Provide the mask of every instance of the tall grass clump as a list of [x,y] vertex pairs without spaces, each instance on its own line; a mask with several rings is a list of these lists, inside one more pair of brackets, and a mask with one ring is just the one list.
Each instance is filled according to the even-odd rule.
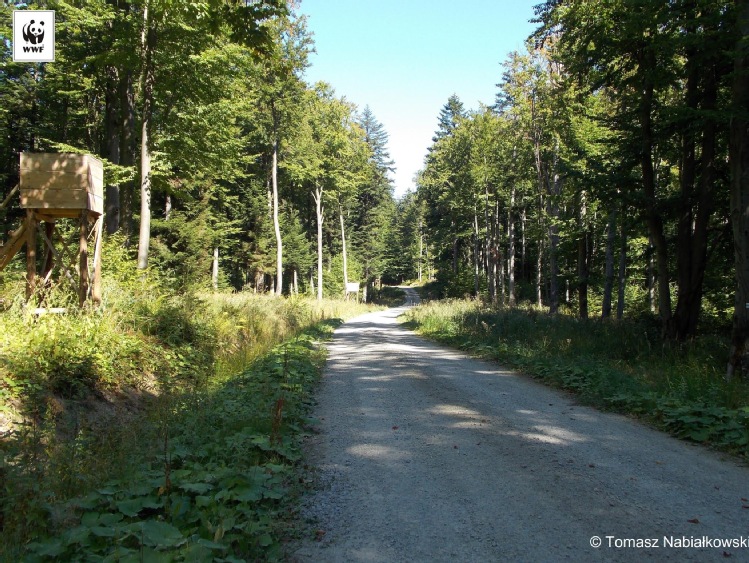
[[556,386],[576,392],[582,400],[596,406],[640,416],[681,437],[714,446],[749,457],[749,384],[739,380],[727,382],[722,377],[728,343],[725,337],[706,335],[685,343],[670,342],[661,338],[659,327],[655,321],[644,317],[637,321],[603,321],[599,319],[584,320],[564,315],[551,316],[545,311],[531,306],[495,309],[473,300],[448,300],[426,303],[405,313],[407,320],[423,335],[507,364]]
[[[124,547],[116,556],[191,547],[193,554],[255,553],[256,558],[277,543],[274,515],[282,495],[280,481],[289,475],[272,465],[293,460],[288,440],[302,429],[299,402],[320,364],[319,352],[312,344],[315,326],[323,327],[368,309],[355,303],[294,298],[282,299],[262,295],[176,293],[158,271],[139,272],[121,239],[114,237],[105,242],[102,307],[97,309],[70,307],[65,315],[33,315],[18,296],[24,283],[5,276],[0,291],[0,421],[0,560],[15,559],[28,551],[37,559],[84,560],[110,554],[109,545]],[[230,532],[229,519],[238,517],[233,512],[222,514],[221,493],[235,486],[211,478],[222,473],[216,464],[246,472],[252,467],[272,467],[259,471],[257,484],[272,491],[261,495],[246,522],[246,545],[238,540],[239,531]],[[188,533],[204,512],[188,512],[182,502],[211,511],[210,526]],[[48,305],[71,302],[64,286],[44,296]],[[180,490],[169,483],[184,482],[189,467],[204,485],[186,483]],[[238,495],[246,494],[244,504],[249,506],[251,493],[234,492],[229,506],[236,508]],[[260,505],[272,507],[259,524]],[[211,501],[205,499],[208,485],[217,487]],[[223,458],[214,452],[210,443],[222,444]],[[172,538],[173,544],[159,544],[162,537]],[[276,482],[266,482],[270,474],[277,474]]]

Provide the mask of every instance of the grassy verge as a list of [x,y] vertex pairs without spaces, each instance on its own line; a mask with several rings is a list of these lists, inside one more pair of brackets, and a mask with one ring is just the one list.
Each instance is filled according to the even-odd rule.
[[474,301],[451,300],[427,303],[406,313],[407,321],[422,334],[442,342],[506,364],[555,386],[575,392],[582,401],[597,407],[635,415],[679,437],[705,444],[749,458],[749,383],[741,381],[725,382],[722,377],[728,343],[719,337],[706,336],[683,345],[669,344],[660,339],[657,327],[646,323],[586,321],[564,316],[552,316],[532,308],[492,310]]
[[339,321],[369,309],[351,302],[286,299],[248,295],[172,295],[155,280],[123,268],[111,268],[105,282],[105,308],[99,311],[32,317],[16,304],[0,314],[0,560],[114,560],[121,561],[266,560],[278,558],[282,552],[300,437],[304,431],[307,402],[324,357],[314,343],[327,337]]
[[114,561],[204,561],[275,560],[283,556],[283,539],[288,536],[289,501],[295,493],[295,464],[300,458],[300,437],[307,423],[308,403],[325,356],[314,343],[328,336],[339,321],[329,320],[314,325],[256,360],[243,372],[203,391],[184,395],[169,402],[169,409],[144,430],[152,445],[130,475],[105,482],[88,493],[58,504],[47,526],[51,534],[30,543],[25,550],[28,560],[88,560],[99,556]]

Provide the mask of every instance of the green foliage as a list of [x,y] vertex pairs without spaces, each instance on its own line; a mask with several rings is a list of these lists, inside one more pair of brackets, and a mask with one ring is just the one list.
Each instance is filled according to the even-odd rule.
[[[343,297],[344,293],[343,262],[342,254],[336,254],[331,258],[329,267],[326,267],[324,274],[324,295],[332,299]],[[355,256],[349,255],[347,266],[349,283],[358,282],[363,282],[363,268]]]
[[[169,281],[153,272],[137,272],[132,256],[119,237],[111,237],[104,246],[105,306],[98,310],[84,310],[63,315],[30,316],[18,305],[0,314],[0,423],[4,437],[0,443],[0,475],[4,484],[0,496],[1,558],[12,557],[30,541],[36,542],[30,551],[41,558],[56,554],[72,560],[109,552],[115,558],[143,548],[144,554],[174,548],[180,553],[200,555],[214,549],[225,557],[241,552],[252,559],[270,557],[277,551],[283,511],[278,502],[296,456],[293,437],[302,429],[301,417],[308,386],[322,357],[311,341],[324,336],[332,320],[312,333],[300,333],[325,319],[344,318],[367,309],[354,303],[273,298],[265,295],[172,294]],[[241,485],[265,490],[255,502],[230,500]],[[164,452],[174,470],[169,477],[176,485],[169,495],[157,491],[164,483]],[[210,506],[200,506],[209,490],[201,482],[212,485]],[[272,347],[289,338],[292,342],[270,354]],[[239,527],[225,526],[217,530],[232,517]],[[283,397],[282,412],[274,410]]]
[[285,228],[282,234],[284,249],[284,264],[287,269],[292,269],[297,271],[301,277],[303,283],[307,273],[312,269],[314,261],[314,253],[312,249],[312,245],[308,239],[298,213],[293,208],[289,207],[285,209],[283,216]]
[[273,560],[281,557],[280,538],[285,535],[283,502],[293,487],[293,465],[300,457],[299,447],[312,387],[316,382],[325,355],[314,346],[314,341],[329,334],[335,323],[325,323],[303,333],[258,359],[241,374],[210,384],[210,388],[175,399],[156,430],[163,446],[142,461],[131,476],[106,482],[88,494],[70,499],[62,507],[67,517],[58,534],[48,539],[41,538],[27,545],[28,560],[44,561],[54,557],[77,561],[97,557],[140,560],[144,553],[165,560],[209,560],[214,557]]
[[[636,317],[656,311],[665,334],[678,342],[709,331],[727,331],[736,283],[724,274],[732,268],[734,255],[729,238],[729,161],[740,170],[741,164],[729,154],[729,128],[742,114],[730,100],[740,75],[731,72],[736,45],[742,45],[735,2],[632,3],[619,0],[548,0],[535,7],[540,27],[519,51],[510,53],[503,65],[494,106],[467,111],[454,95],[438,114],[437,130],[417,183],[416,199],[421,202],[424,227],[420,242],[430,255],[440,296],[484,296],[493,304],[513,304],[526,299],[549,308],[551,313],[575,311],[582,319],[595,315]],[[412,218],[398,213],[394,230],[399,247],[392,265],[396,277],[426,256],[415,259]],[[615,308],[617,288],[622,298]]]
[[716,371],[725,345],[721,338],[706,336],[685,344],[676,344],[663,340],[657,322],[651,320],[612,322],[576,319],[565,315],[551,316],[538,309],[489,308],[476,301],[451,300],[429,303],[407,311],[406,317],[422,334],[509,365],[553,385],[575,392],[581,399],[598,407],[637,415],[678,436],[749,457],[749,385],[741,381],[725,382]]

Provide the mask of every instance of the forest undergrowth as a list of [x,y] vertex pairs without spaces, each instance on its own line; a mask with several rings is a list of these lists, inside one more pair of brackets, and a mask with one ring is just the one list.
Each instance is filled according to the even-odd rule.
[[581,401],[600,408],[636,416],[681,438],[700,443],[749,459],[749,383],[738,378],[728,382],[724,378],[726,361],[727,338],[713,335],[704,335],[684,343],[674,343],[662,339],[658,323],[632,320],[618,321],[584,320],[561,314],[552,316],[536,307],[493,308],[479,301],[454,299],[428,302],[408,311],[405,316],[409,326],[425,336],[483,357],[500,362],[554,386],[574,392]]
[[319,345],[342,320],[372,308],[357,303],[331,300],[319,302],[305,297],[277,298],[263,295],[191,293],[175,295],[155,273],[143,276],[113,240],[106,248],[108,265],[104,281],[105,304],[101,309],[35,317],[24,310],[13,281],[0,280],[6,309],[0,315],[0,561],[96,560],[107,561],[214,561],[271,560],[282,557],[298,488],[299,444],[308,426],[308,404],[326,355]]

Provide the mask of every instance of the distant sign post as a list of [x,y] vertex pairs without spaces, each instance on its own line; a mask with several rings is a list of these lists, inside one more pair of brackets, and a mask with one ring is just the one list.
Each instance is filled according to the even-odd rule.
[[357,301],[358,301],[358,297],[360,286],[359,282],[347,282],[346,285],[346,289],[345,294],[347,299],[350,294],[354,294]]
[[13,62],[53,62],[55,58],[55,10],[13,10]]

